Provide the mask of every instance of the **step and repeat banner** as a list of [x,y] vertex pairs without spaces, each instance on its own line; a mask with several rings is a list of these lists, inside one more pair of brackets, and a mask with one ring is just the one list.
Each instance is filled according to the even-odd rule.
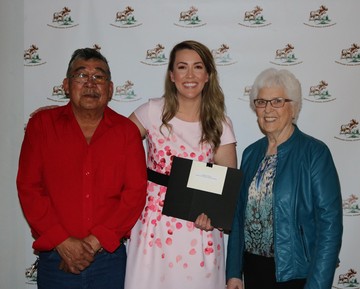
[[[151,98],[162,96],[166,68],[170,51],[176,43],[189,39],[197,40],[207,45],[214,55],[219,73],[220,81],[226,97],[227,112],[233,122],[238,143],[237,147],[239,162],[244,148],[262,136],[257,125],[255,115],[249,107],[248,95],[255,77],[264,69],[270,67],[290,69],[302,83],[303,104],[298,123],[301,130],[322,140],[330,147],[339,173],[342,188],[344,221],[344,234],[339,266],[336,271],[332,288],[360,288],[360,200],[360,124],[360,37],[359,26],[360,4],[359,0],[335,1],[298,1],[276,0],[268,1],[236,0],[218,1],[214,0],[192,1],[157,0],[147,1],[95,1],[91,0],[65,1],[34,0],[25,2],[24,21],[24,102],[25,106],[24,125],[28,122],[29,114],[43,105],[63,105],[68,102],[62,84],[71,55],[76,48],[92,47],[101,51],[108,58],[115,87],[110,107],[127,117],[137,107]],[[24,288],[33,288],[36,283],[36,272],[33,267],[36,257],[31,250],[32,238],[29,231],[27,246],[28,254],[24,268]]]

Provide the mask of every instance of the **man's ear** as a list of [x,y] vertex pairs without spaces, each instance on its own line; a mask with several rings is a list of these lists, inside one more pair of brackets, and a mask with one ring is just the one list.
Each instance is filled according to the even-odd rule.
[[63,81],[63,88],[66,95],[67,97],[69,93],[69,79],[67,78],[66,77]]
[[108,101],[112,101],[111,100],[113,96],[114,85],[112,81],[110,81],[109,86],[109,92]]

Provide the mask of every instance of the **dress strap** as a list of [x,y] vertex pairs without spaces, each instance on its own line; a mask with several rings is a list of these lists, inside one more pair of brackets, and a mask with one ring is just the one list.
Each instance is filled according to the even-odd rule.
[[163,186],[167,186],[168,184],[168,182],[169,176],[152,170],[148,168],[147,167],[147,172],[148,180],[155,183]]

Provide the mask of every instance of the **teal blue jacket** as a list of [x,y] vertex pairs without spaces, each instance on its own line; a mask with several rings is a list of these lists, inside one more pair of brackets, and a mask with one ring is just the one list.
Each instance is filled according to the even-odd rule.
[[[305,289],[327,289],[331,288],[341,246],[343,228],[342,221],[342,202],[339,178],[329,149],[323,142],[303,133],[296,127],[290,139],[278,146],[278,159],[276,173],[273,186],[274,247],[275,252],[276,278],[278,282],[301,278],[307,279]],[[245,149],[242,156],[241,166],[244,176],[233,224],[228,240],[226,270],[227,280],[231,278],[242,278],[244,245],[244,214],[248,196],[248,189],[255,175],[259,165],[266,153],[269,142],[265,136]]]

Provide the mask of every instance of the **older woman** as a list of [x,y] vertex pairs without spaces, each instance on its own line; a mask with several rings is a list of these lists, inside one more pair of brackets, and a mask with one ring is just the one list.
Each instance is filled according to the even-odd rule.
[[260,289],[287,288],[291,289],[304,288],[327,289],[331,288],[340,249],[342,236],[342,203],[339,180],[330,151],[324,143],[300,131],[295,124],[301,107],[301,85],[293,74],[286,70],[270,69],[264,71],[255,79],[250,95],[250,106],[256,113],[259,126],[265,137],[248,146],[243,153],[241,167],[245,175],[234,220],[228,243],[227,266],[227,289]]

